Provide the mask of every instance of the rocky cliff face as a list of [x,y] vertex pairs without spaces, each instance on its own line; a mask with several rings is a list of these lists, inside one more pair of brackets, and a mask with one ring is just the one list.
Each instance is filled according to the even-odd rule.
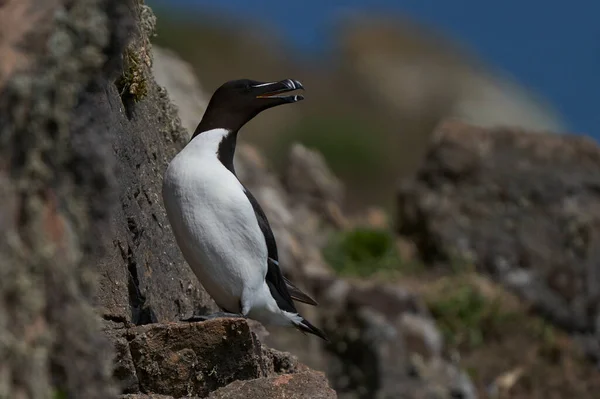
[[598,332],[600,280],[600,195],[600,149],[591,139],[571,136],[534,136],[522,131],[500,129],[489,131],[449,122],[440,129],[423,165],[416,177],[403,183],[398,196],[400,233],[409,236],[417,242],[421,254],[425,259],[446,261],[454,257],[461,257],[475,263],[479,269],[517,292],[559,325],[573,332],[592,333]]
[[[555,345],[556,356],[550,362],[559,365],[570,357],[563,348],[574,345],[575,361],[567,369],[582,367],[592,370],[600,358],[599,294],[600,286],[600,194],[600,148],[592,139],[574,136],[534,135],[514,129],[485,130],[450,121],[440,127],[424,161],[416,175],[401,184],[398,193],[398,232],[416,243],[420,258],[448,272],[452,263],[473,264],[477,272],[516,294],[526,307],[567,333],[571,339],[564,339],[562,347]],[[578,380],[557,383],[564,396],[592,397],[600,381],[600,374],[595,371],[581,373]],[[528,397],[535,396],[530,388]]]
[[96,130],[96,122],[108,117],[106,109],[96,109],[94,99],[120,71],[118,60],[133,24],[127,9],[120,1],[100,0],[62,1],[21,0],[0,2],[0,58],[2,62],[0,81],[0,176],[3,205],[0,210],[0,224],[3,232],[0,247],[0,398],[42,398],[60,395],[72,397],[104,398],[116,395],[111,379],[110,350],[105,338],[97,332],[99,327],[90,304],[94,276],[89,265],[99,249],[97,235],[109,226],[108,220],[116,200],[113,190],[116,184],[112,153],[105,129]]

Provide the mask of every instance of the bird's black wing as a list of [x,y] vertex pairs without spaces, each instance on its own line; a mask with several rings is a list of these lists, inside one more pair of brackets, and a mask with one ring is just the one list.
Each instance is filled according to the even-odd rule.
[[284,280],[292,298],[296,301],[302,302],[310,305],[317,306],[318,304],[314,299],[307,294],[302,291],[284,276]]
[[[294,286],[283,276],[279,267],[276,242],[268,221],[264,212],[254,197],[248,190],[244,188],[244,192],[252,205],[261,230],[265,238],[268,251],[268,257],[267,261],[268,267],[267,273],[265,279],[270,291],[278,306],[282,310],[292,313],[298,314],[292,299],[296,299],[308,303],[317,305],[314,300]],[[299,321],[294,322],[295,327],[304,333],[310,333],[316,335],[325,340],[329,341],[324,332],[302,317],[301,316]]]
[[293,313],[297,313],[296,309],[289,291],[287,287],[285,278],[282,274],[278,264],[278,255],[276,242],[267,218],[262,209],[253,195],[248,189],[243,189],[253,208],[260,228],[264,236],[268,252],[268,270],[266,276],[266,282],[270,290],[271,294],[276,301],[280,309]]

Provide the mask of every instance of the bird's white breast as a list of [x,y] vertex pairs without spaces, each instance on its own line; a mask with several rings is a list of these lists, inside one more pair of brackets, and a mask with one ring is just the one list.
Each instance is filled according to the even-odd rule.
[[224,167],[217,156],[218,145],[228,133],[225,129],[216,129],[202,133],[194,138],[171,162],[165,174],[163,185],[163,197],[168,217],[178,244],[186,260],[206,290],[221,307],[231,312],[239,312],[241,297],[263,289],[267,266],[267,247],[251,204],[245,195],[243,187],[234,174]]

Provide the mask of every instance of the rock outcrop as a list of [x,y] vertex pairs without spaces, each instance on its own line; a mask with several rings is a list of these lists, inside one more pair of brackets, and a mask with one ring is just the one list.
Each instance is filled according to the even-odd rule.
[[157,83],[163,87],[167,87],[169,92],[169,97],[177,108],[179,117],[184,128],[189,132],[193,132],[198,124],[201,116],[206,108],[208,102],[208,98],[202,90],[200,83],[196,77],[191,66],[177,56],[173,51],[156,46],[153,46],[153,60],[152,71]]
[[590,354],[599,357],[600,321],[600,194],[600,147],[590,139],[574,136],[532,135],[522,131],[504,129],[484,130],[456,123],[447,123],[440,128],[424,162],[415,178],[403,182],[398,194],[399,233],[409,237],[416,243],[422,258],[434,262],[460,258],[474,263],[479,271],[491,276],[520,295],[555,323],[582,338]]
[[[295,388],[298,394],[310,397],[313,392],[330,392],[326,381],[321,374],[300,365],[294,356],[266,348],[258,340],[244,319],[218,319],[200,323],[160,324],[156,323],[127,329],[107,331],[115,343],[117,350],[117,357],[115,374],[122,384],[122,390],[133,396],[142,392],[178,398],[187,397],[206,397],[213,392],[226,392],[242,385],[267,387],[271,385],[276,389],[278,376],[286,380],[307,380],[307,385],[296,384]],[[232,389],[228,385],[234,382],[238,383]],[[279,396],[262,396],[275,398]]]
[[0,1],[0,157],[2,165],[0,169],[0,225],[2,232],[0,245],[0,398],[45,398],[50,397],[107,398],[117,394],[111,379],[111,358],[108,343],[99,332],[99,326],[90,303],[94,277],[89,266],[99,249],[97,235],[109,226],[108,220],[116,203],[112,151],[104,129],[97,129],[97,123],[107,117],[108,110],[95,108],[94,97],[120,73],[119,60],[133,24],[125,2],[113,0],[46,1],[34,0]]
[[332,399],[337,397],[336,392],[329,388],[322,388],[327,386],[327,381],[323,374],[311,372],[301,372],[296,374],[265,378],[248,381],[237,381],[212,393],[208,399],[261,399],[267,397],[278,398],[301,399],[307,398],[316,399]]

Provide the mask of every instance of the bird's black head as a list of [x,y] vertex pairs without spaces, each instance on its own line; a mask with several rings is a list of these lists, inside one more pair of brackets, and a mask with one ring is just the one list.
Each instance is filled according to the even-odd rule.
[[245,79],[228,81],[217,89],[210,100],[202,120],[193,136],[205,131],[217,128],[221,128],[236,131],[262,111],[279,105],[297,102],[305,98],[300,95],[285,95],[283,94],[300,89],[304,89],[300,82],[296,80],[288,79],[276,82],[261,82]]

